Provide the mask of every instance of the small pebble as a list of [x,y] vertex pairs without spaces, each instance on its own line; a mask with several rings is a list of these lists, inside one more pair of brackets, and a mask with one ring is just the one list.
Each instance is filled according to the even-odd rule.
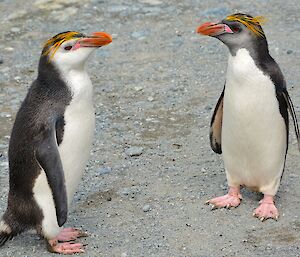
[[147,204],[143,206],[143,211],[146,212],[150,211],[151,208],[150,205]]
[[111,13],[118,13],[122,11],[124,11],[128,9],[128,6],[122,5],[111,5],[113,6],[108,6],[107,11]]
[[131,36],[136,39],[141,40],[145,39],[148,34],[149,34],[148,31],[144,30],[140,30],[142,31],[135,31],[131,33]]
[[131,147],[125,150],[125,154],[132,157],[135,156],[140,156],[143,152],[143,148],[141,147]]
[[293,52],[293,50],[289,50],[291,49],[287,50],[287,54],[292,54]]
[[124,195],[129,195],[130,191],[130,189],[128,188],[124,188],[123,190],[122,188],[121,194]]
[[163,3],[161,1],[157,0],[140,0],[140,2],[151,5],[160,5]]
[[137,87],[134,87],[135,91],[139,91],[143,90],[143,87],[139,86],[135,86]]
[[7,47],[3,49],[9,52],[15,51],[14,50],[14,48],[12,47]]
[[108,174],[112,172],[112,168],[110,167],[102,167],[104,168],[100,168],[98,171],[98,172],[100,175],[107,174]]
[[16,33],[20,32],[22,30],[20,28],[16,27],[12,27],[10,31]]

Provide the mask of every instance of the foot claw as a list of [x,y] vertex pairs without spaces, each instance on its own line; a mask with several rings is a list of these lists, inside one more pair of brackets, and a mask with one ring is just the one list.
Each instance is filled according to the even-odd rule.
[[206,201],[206,204],[211,204],[212,206],[211,210],[213,210],[219,208],[225,208],[229,209],[232,207],[238,207],[241,201],[241,197],[240,193],[239,188],[230,188],[229,192],[226,195],[212,199],[208,201]]
[[53,239],[48,241],[48,250],[53,253],[68,254],[80,253],[84,253],[83,245],[78,243],[69,243],[71,242],[58,243],[57,239]]
[[254,211],[253,216],[258,218],[260,221],[264,221],[268,219],[271,219],[278,220],[279,215],[276,206],[274,205],[273,196],[268,195],[264,195],[266,196],[260,202],[260,204],[258,208]]
[[64,228],[62,230],[57,237],[57,240],[61,242],[67,242],[76,240],[78,238],[83,237],[87,237],[88,235],[89,234],[85,232],[80,230],[81,229],[73,228]]

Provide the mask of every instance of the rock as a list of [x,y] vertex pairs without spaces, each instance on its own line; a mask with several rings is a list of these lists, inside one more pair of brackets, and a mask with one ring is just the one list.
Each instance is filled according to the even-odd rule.
[[12,47],[7,47],[3,49],[9,52],[15,51],[14,50],[14,48]]
[[217,8],[210,8],[202,12],[202,15],[206,17],[223,17],[227,16],[230,12],[230,10],[228,8],[224,7],[219,7]]
[[143,206],[143,211],[146,212],[147,212],[151,210],[151,206],[148,204],[147,204]]
[[141,147],[137,147],[133,146],[135,147],[131,147],[125,150],[125,154],[132,157],[133,156],[140,156],[143,152],[143,148]]
[[7,16],[7,20],[11,20],[15,19],[22,18],[28,13],[24,10],[19,10],[17,11],[16,11]]
[[51,0],[36,0],[34,4],[38,6],[39,5],[43,5],[48,4],[53,1]]
[[141,3],[143,3],[151,5],[160,5],[163,3],[161,1],[157,0],[140,0]]
[[160,7],[156,7],[148,6],[150,7],[146,7],[142,9],[146,14],[146,16],[154,16],[160,14],[162,12],[162,8]]
[[150,102],[154,101],[154,98],[151,96],[146,99]]
[[292,54],[293,52],[293,50],[289,49],[288,51],[287,49],[287,54]]
[[135,38],[139,40],[142,40],[146,38],[146,37],[149,33],[149,32],[145,30],[140,30],[142,31],[136,31],[132,33],[131,32],[131,37]]
[[12,115],[10,113],[6,112],[1,112],[0,115],[0,117],[6,118],[10,118]]
[[20,32],[22,30],[18,27],[12,27],[10,30],[11,32],[16,33]]
[[[8,148],[8,145],[6,144],[0,144],[0,149],[4,149]],[[3,155],[2,154],[2,156],[3,156]]]
[[0,64],[3,64],[4,62],[1,58],[0,60]]
[[135,86],[137,87],[134,87],[135,91],[139,91],[143,90],[143,87],[139,86]]
[[128,7],[124,5],[111,5],[113,6],[109,6],[107,9],[108,12],[113,13],[118,13],[122,11],[124,11],[128,9]]
[[62,4],[53,2],[43,1],[38,1],[34,4],[40,9],[45,10],[55,10],[62,9],[64,6]]
[[36,6],[40,9],[49,10],[58,10],[64,8],[65,6],[69,6],[73,4],[78,4],[78,0],[38,0],[33,4]]
[[77,4],[79,4],[77,3],[82,1],[75,0],[56,0],[56,2],[66,5]]
[[53,20],[56,20],[61,22],[66,21],[68,20],[78,12],[78,8],[74,7],[69,7],[62,10],[54,11],[52,11],[50,15]]
[[7,168],[9,167],[7,166],[9,166],[7,161],[3,162],[0,162],[0,167]]
[[130,188],[123,188],[120,193],[123,195],[129,195],[130,191]]
[[111,173],[112,172],[112,168],[110,167],[103,167],[99,169],[98,172],[100,175],[107,174]]

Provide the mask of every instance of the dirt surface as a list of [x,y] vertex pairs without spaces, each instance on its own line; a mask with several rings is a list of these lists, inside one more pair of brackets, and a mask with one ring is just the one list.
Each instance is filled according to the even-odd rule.
[[[262,196],[244,189],[242,205],[236,209],[211,211],[204,203],[209,198],[226,193],[226,181],[222,157],[213,153],[209,146],[208,132],[211,114],[224,85],[228,51],[217,39],[199,36],[193,32],[201,22],[221,19],[234,12],[239,11],[255,15],[265,15],[269,21],[264,27],[272,55],[280,65],[286,78],[290,94],[300,119],[300,49],[300,27],[299,4],[298,0],[230,1],[216,1],[110,0],[48,0],[22,1],[0,0],[0,22],[1,26],[0,49],[0,212],[5,212],[8,189],[8,175],[7,152],[10,132],[16,112],[37,72],[37,65],[43,42],[57,33],[68,30],[77,30],[85,33],[104,30],[112,34],[114,39],[113,43],[98,50],[89,63],[89,72],[95,88],[96,130],[92,153],[66,225],[80,227],[89,232],[91,236],[82,240],[87,246],[85,256],[132,257],[277,256],[300,256],[300,163],[293,128],[290,134],[290,146],[284,175],[276,200],[281,215],[278,222],[270,220],[263,223],[251,216]],[[0,251],[0,257],[29,257],[55,256],[47,252],[44,241],[34,233],[26,232],[6,244]]]

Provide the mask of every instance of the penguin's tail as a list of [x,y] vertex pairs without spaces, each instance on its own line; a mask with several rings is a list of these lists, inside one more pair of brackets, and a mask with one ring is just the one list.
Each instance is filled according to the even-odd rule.
[[0,247],[2,247],[6,242],[7,241],[12,239],[14,235],[12,234],[11,234],[4,232],[0,232]]
[[8,240],[11,240],[14,236],[18,234],[18,232],[12,229],[11,226],[6,223],[4,219],[3,218],[0,222],[0,247],[4,245]]

